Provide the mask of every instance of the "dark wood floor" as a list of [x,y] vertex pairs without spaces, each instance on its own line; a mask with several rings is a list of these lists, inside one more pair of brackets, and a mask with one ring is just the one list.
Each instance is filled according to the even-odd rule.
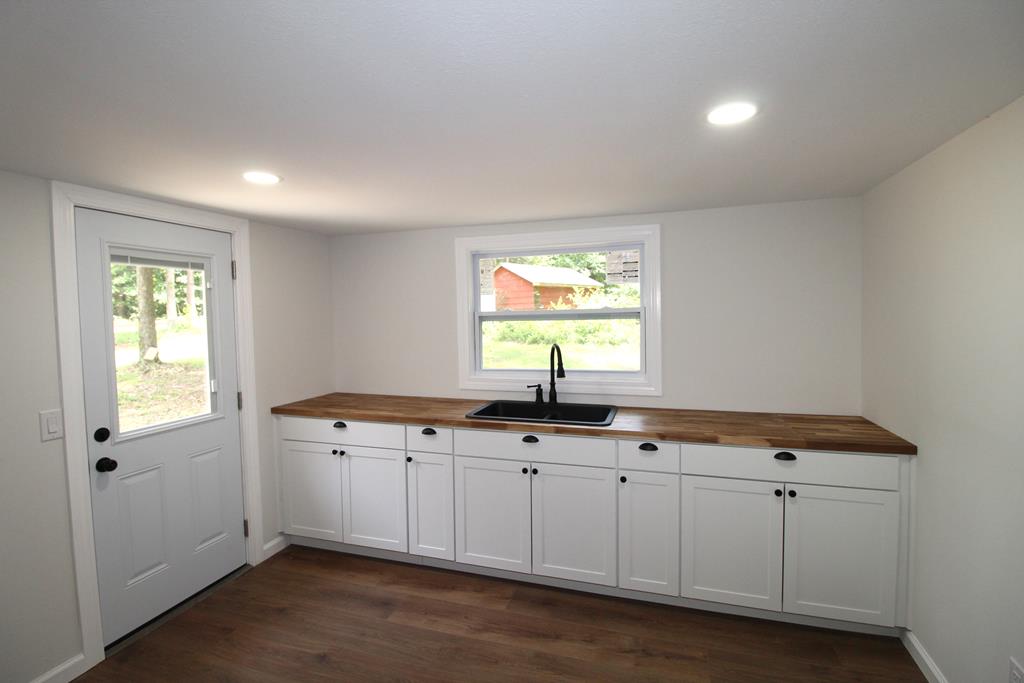
[[83,681],[373,681],[394,680],[417,681],[683,681],[724,683],[793,681],[819,683],[925,681],[898,639],[845,633],[623,600],[292,546],[263,564],[232,581],[121,650],[79,679]]

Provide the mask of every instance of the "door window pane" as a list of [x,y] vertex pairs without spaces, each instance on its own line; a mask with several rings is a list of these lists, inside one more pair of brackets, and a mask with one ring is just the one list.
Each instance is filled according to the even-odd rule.
[[187,267],[153,263],[147,264],[133,258],[112,258],[111,277],[116,394],[119,431],[124,433],[212,413],[211,378],[205,272],[200,264],[182,264]]

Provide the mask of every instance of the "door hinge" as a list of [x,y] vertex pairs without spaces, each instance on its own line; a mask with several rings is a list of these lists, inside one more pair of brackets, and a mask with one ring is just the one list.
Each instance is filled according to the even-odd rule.
[[249,524],[248,519],[243,519],[243,534],[245,538],[249,538]]
[[237,392],[237,407],[239,411],[242,410],[243,402],[242,396],[242,392],[238,391],[240,392]]
[[231,270],[232,280],[237,280],[237,263],[234,259],[231,262]]

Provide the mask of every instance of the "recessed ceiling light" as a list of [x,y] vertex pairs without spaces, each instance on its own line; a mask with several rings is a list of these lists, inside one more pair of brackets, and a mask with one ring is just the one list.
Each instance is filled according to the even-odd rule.
[[273,185],[279,183],[281,178],[275,174],[263,171],[252,170],[243,173],[243,178],[248,182],[261,185]]
[[715,125],[731,125],[743,122],[754,116],[758,110],[754,104],[749,102],[731,102],[716,107],[709,112],[707,116],[708,122]]

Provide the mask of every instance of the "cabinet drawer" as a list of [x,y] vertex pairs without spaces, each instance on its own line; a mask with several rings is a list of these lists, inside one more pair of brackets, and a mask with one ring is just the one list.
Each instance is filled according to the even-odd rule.
[[488,458],[612,468],[616,467],[615,441],[610,439],[562,436],[539,433],[495,431],[455,430],[454,443],[455,454]]
[[452,429],[426,426],[406,426],[406,441],[408,450],[425,452],[442,453],[452,453],[453,447],[453,440]]
[[673,473],[678,474],[680,470],[680,445],[676,443],[644,441],[625,441],[621,440],[617,442],[618,454],[618,468],[626,469]]
[[279,435],[282,439],[398,449],[405,449],[405,428],[401,425],[331,419],[288,417],[281,417]]
[[685,444],[682,448],[681,468],[683,474],[839,486],[845,487],[895,490],[899,489],[899,461],[895,456],[721,446]]

